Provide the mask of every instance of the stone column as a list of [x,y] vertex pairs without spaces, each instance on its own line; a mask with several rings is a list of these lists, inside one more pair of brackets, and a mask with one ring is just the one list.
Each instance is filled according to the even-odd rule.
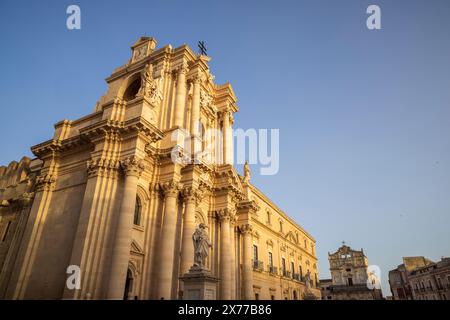
[[230,227],[231,227],[230,232],[230,236],[231,266],[231,299],[236,299],[236,250],[235,245],[236,247],[235,234],[235,219],[231,219],[230,222],[231,222]]
[[120,208],[111,262],[110,269],[110,274],[109,285],[107,295],[107,299],[123,299],[130,254],[130,247],[132,239],[132,232],[138,180],[141,173],[144,168],[141,162],[133,156],[121,161],[121,166],[125,174],[125,181],[122,202]]
[[193,265],[194,259],[194,250],[192,236],[195,230],[195,219],[196,199],[196,195],[195,191],[191,186],[183,190],[183,195],[186,203],[184,216],[183,223],[182,240],[181,257],[181,275],[189,271],[190,267],[194,266]]
[[197,136],[199,133],[200,110],[200,89],[201,79],[198,75],[192,80],[193,86],[192,107],[191,111],[190,128],[191,136]]
[[244,291],[243,295],[243,299],[248,300],[253,300],[253,281],[252,258],[252,225],[247,224],[240,226],[240,230],[243,235],[243,291]]
[[213,135],[215,134],[214,127],[214,123],[212,119],[209,119],[208,123],[208,127],[206,129],[206,155],[205,160],[208,164],[212,164],[213,162],[213,154],[214,150],[213,139]]
[[186,75],[188,70],[187,68],[187,64],[183,63],[178,70],[177,83],[176,90],[174,118],[174,126],[184,127],[183,122],[183,116],[185,111],[186,93]]
[[175,238],[177,215],[177,199],[179,190],[179,186],[177,182],[172,181],[162,184],[162,188],[164,192],[165,199],[164,200],[164,214],[161,234],[159,252],[159,274],[156,295],[157,299],[171,299],[173,276],[174,260]]
[[230,233],[230,211],[227,209],[219,211],[220,227],[220,288],[220,298],[223,300],[231,300],[231,256]]
[[232,164],[233,160],[233,147],[232,130],[231,126],[232,122],[232,115],[230,111],[225,111],[223,114],[223,129],[222,127],[223,133],[223,163],[226,164]]

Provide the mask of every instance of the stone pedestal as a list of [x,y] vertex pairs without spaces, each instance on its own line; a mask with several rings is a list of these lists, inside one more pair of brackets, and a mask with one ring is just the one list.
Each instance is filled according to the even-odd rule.
[[306,300],[317,300],[317,297],[310,291],[312,290],[307,289],[306,290],[303,295],[303,299]]
[[183,290],[183,300],[217,300],[217,288],[218,278],[212,276],[210,272],[206,269],[192,266],[187,274],[186,272],[180,279],[183,281],[184,292]]

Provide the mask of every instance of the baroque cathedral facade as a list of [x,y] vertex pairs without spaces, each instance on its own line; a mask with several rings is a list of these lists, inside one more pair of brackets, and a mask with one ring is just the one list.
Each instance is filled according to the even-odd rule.
[[[217,299],[303,299],[306,293],[320,298],[315,239],[282,211],[250,182],[249,174],[240,176],[233,166],[233,114],[238,111],[235,94],[230,84],[216,84],[208,66],[209,57],[194,53],[186,44],[174,49],[170,44],[158,49],[154,38],[142,36],[133,46],[130,61],[115,70],[106,80],[108,87],[106,94],[99,99],[92,113],[76,120],[64,120],[55,124],[55,131],[52,138],[32,147],[34,159],[25,158],[0,168],[0,299],[183,299],[183,283],[180,279],[192,266],[194,257],[192,235],[200,223],[206,225],[212,246],[205,264],[217,280]],[[67,284],[69,266],[79,267],[79,286],[72,288]]]
[[322,300],[378,300],[383,299],[380,284],[380,280],[375,272],[370,270],[367,256],[365,254],[363,249],[359,250],[355,250],[344,244],[335,252],[328,255],[331,277],[331,279],[326,279],[320,280],[320,285],[322,292]]

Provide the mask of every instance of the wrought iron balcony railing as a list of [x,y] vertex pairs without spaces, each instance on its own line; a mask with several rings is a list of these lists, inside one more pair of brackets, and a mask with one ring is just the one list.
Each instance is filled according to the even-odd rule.
[[282,277],[291,278],[291,272],[289,271],[283,270],[282,275],[284,276]]
[[263,262],[258,260],[253,260],[253,269],[259,271],[264,271]]
[[268,272],[273,275],[277,275],[278,274],[278,270],[277,267],[269,265],[268,266]]

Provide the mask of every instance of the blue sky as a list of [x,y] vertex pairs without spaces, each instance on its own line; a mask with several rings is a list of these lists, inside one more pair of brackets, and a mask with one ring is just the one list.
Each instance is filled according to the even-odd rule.
[[[316,238],[320,277],[329,277],[327,252],[336,250],[343,240],[355,248],[364,248],[370,263],[378,265],[382,270],[384,294],[390,294],[386,279],[388,271],[401,263],[402,256],[424,255],[434,260],[450,254],[450,73],[450,1],[417,1],[346,0],[338,1],[35,1],[1,0],[0,5],[0,55],[1,165],[30,154],[29,147],[52,137],[54,123],[64,118],[75,119],[92,111],[97,100],[106,90],[104,78],[130,58],[130,45],[141,35],[155,36],[160,46],[170,43],[174,46],[186,43],[195,48],[198,40],[205,40],[212,60],[210,65],[218,83],[231,82],[238,98],[239,112],[235,117],[235,128],[280,128],[280,172],[273,176],[259,176],[253,166],[252,182]],[[366,8],[371,4],[380,5],[382,15],[382,30],[371,31],[366,28]],[[66,28],[66,7],[74,3],[81,7],[82,30],[70,31]]]

